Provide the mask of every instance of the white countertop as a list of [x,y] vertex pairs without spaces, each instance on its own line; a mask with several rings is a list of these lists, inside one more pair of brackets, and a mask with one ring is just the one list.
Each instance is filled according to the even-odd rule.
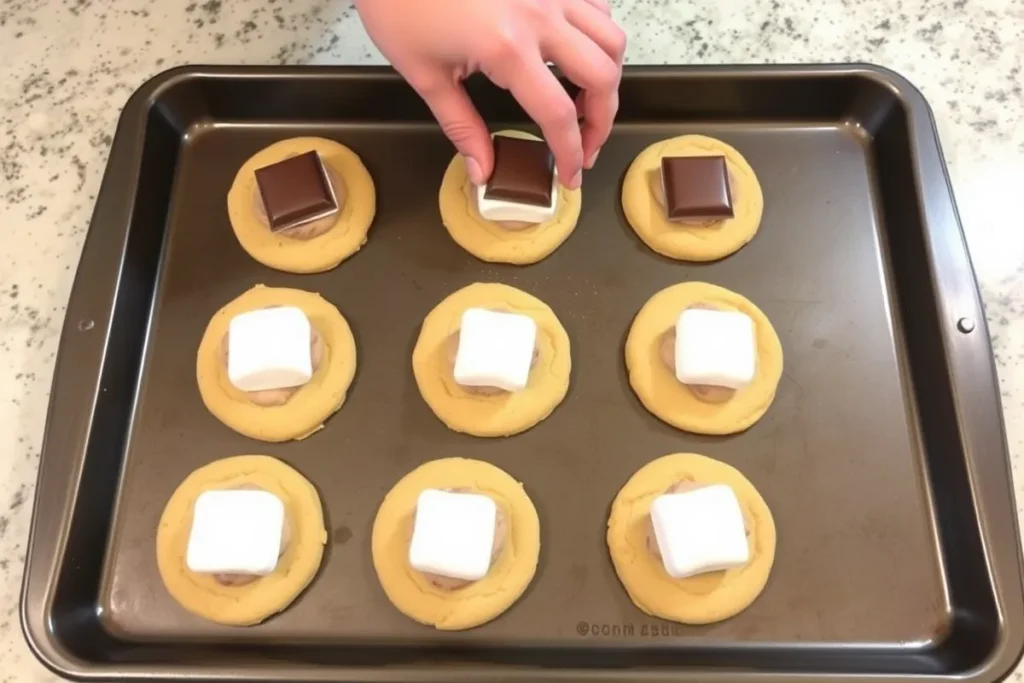
[[[0,274],[0,482],[0,683],[59,680],[36,663],[22,639],[17,610],[32,496],[54,360],[67,299],[121,104],[145,79],[170,66],[186,63],[381,64],[349,2],[342,0],[170,0],[5,0],[0,6]],[[1024,187],[1024,0],[820,0],[810,12],[804,3],[781,0],[612,0],[616,16],[630,36],[629,64],[871,61],[897,70],[921,88],[934,109],[986,307],[1000,379],[1008,437],[1014,465],[1019,511],[1024,499],[1024,221],[1018,202]],[[1022,668],[1010,680],[1024,680]]]

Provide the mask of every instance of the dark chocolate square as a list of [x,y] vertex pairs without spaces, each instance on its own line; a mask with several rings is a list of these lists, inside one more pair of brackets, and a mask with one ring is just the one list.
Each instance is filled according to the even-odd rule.
[[554,174],[554,164],[553,157],[546,143],[542,141],[500,136],[493,137],[495,158],[494,169],[484,192],[485,198],[538,206],[551,206]]
[[316,151],[311,151],[256,170],[255,177],[272,232],[281,231],[326,216],[339,208],[321,159]]
[[724,156],[692,156],[688,157],[662,157],[661,168],[668,220],[724,219],[734,217],[727,165]]

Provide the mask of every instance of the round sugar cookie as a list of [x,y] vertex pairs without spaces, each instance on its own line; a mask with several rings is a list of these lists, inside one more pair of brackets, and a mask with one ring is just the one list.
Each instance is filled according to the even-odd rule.
[[[763,194],[758,180],[751,166],[735,148],[717,139],[699,135],[685,135],[654,143],[641,152],[628,169],[622,187],[622,207],[628,222],[640,238],[653,250],[672,259],[699,262],[721,259],[737,251],[752,239],[759,228],[763,211]],[[720,156],[725,157],[735,217],[693,225],[669,221],[653,187],[660,181],[661,159],[666,156]]]
[[[475,283],[454,292],[435,307],[424,320],[412,357],[413,372],[422,397],[437,416],[452,430],[482,437],[510,436],[527,430],[547,417],[565,397],[569,387],[571,362],[569,337],[553,311],[545,303],[525,292],[499,283]],[[537,323],[535,360],[526,389],[518,392],[503,392],[484,395],[455,383],[451,353],[452,338],[459,332],[463,312],[469,308],[481,308],[528,315]]]
[[[764,415],[774,399],[783,368],[783,353],[781,343],[771,323],[762,311],[745,297],[722,287],[702,282],[687,282],[668,287],[654,295],[641,309],[634,319],[625,344],[625,360],[631,387],[646,408],[657,417],[676,428],[693,433],[716,435],[736,433],[748,428]],[[754,321],[757,349],[755,377],[750,384],[725,396],[705,397],[698,389],[678,381],[674,373],[664,362],[661,352],[664,334],[674,329],[677,319],[683,310],[692,307],[705,307],[742,312]]]
[[[774,560],[776,547],[776,530],[771,512],[756,488],[738,471],[727,464],[696,454],[672,454],[657,459],[638,470],[621,489],[612,504],[607,531],[607,543],[615,571],[634,604],[646,614],[685,624],[707,624],[727,619],[746,609],[762,592],[768,580]],[[742,509],[750,547],[750,561],[744,567],[702,574],[683,579],[675,579],[668,575],[661,560],[648,549],[650,505],[654,499],[678,482],[691,482],[699,485],[726,484],[734,491]]]
[[[209,322],[197,352],[196,373],[198,387],[203,401],[209,411],[228,427],[242,434],[261,441],[276,442],[304,439],[323,427],[323,423],[343,405],[356,370],[356,347],[354,337],[348,323],[336,307],[318,294],[296,289],[268,287],[257,285],[220,309]],[[321,357],[310,381],[296,390],[283,404],[270,406],[254,403],[250,396],[235,387],[228,378],[223,344],[232,318],[241,313],[275,306],[295,306],[303,311],[322,342]]]
[[[540,527],[536,509],[521,484],[502,470],[486,462],[457,458],[448,458],[425,463],[402,478],[386,495],[377,513],[372,530],[372,553],[374,566],[382,587],[390,600],[399,611],[418,622],[443,630],[466,630],[493,620],[512,606],[526,590],[536,571],[540,547]],[[504,550],[492,563],[486,577],[457,590],[446,590],[438,587],[409,565],[408,556],[417,501],[420,492],[429,489],[455,489],[487,495],[493,499],[508,521]]]
[[[297,137],[277,142],[261,150],[247,160],[238,171],[226,199],[230,223],[240,244],[252,258],[271,268],[291,273],[317,273],[332,269],[360,249],[366,240],[376,209],[375,188],[372,178],[357,154],[347,147],[335,141],[317,137]],[[255,176],[256,170],[311,151],[318,152],[333,183],[343,185],[335,189],[343,198],[339,211],[328,221],[329,227],[323,233],[305,240],[288,231],[271,232],[263,211]]]
[[[550,219],[536,225],[519,229],[510,229],[482,217],[478,210],[475,185],[470,181],[463,156],[456,154],[444,174],[439,193],[439,207],[442,221],[452,238],[464,249],[483,261],[523,265],[535,263],[548,256],[564,242],[574,230],[581,210],[581,189],[569,190],[559,184],[556,212]],[[495,135],[540,140],[536,136],[517,130],[502,130]]]
[[[160,520],[156,538],[157,564],[162,580],[171,596],[189,612],[216,623],[233,626],[254,625],[287,608],[308,586],[318,571],[327,537],[321,502],[314,486],[295,470],[277,459],[263,455],[242,455],[215,461],[192,472],[177,488],[166,505]],[[283,502],[289,530],[288,542],[273,572],[245,585],[223,585],[211,575],[193,573],[188,569],[186,558],[195,501],[205,491],[255,487],[270,492]]]

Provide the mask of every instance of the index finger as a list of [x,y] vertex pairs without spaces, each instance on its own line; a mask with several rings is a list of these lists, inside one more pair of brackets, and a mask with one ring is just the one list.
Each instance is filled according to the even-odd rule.
[[573,100],[541,58],[539,51],[534,58],[530,58],[510,66],[509,90],[530,117],[538,124],[554,157],[561,184],[570,189],[575,189],[580,186],[583,163],[582,137]]

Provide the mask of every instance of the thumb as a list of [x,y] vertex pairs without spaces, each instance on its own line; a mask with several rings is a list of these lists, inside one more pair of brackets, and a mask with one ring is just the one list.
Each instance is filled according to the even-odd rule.
[[487,128],[461,83],[456,79],[445,76],[434,80],[426,87],[417,87],[413,85],[424,100],[441,126],[442,130],[465,160],[469,177],[474,184],[481,185],[485,183],[491,174],[493,163],[493,144]]

